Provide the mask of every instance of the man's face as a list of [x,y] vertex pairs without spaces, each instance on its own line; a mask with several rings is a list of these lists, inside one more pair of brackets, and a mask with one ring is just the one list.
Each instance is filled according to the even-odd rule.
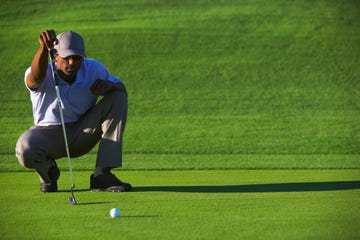
[[58,72],[63,79],[68,82],[72,82],[75,80],[77,72],[81,67],[83,61],[83,57],[78,55],[71,56],[64,58],[63,58],[58,55],[57,54],[55,58],[56,62],[56,67]]

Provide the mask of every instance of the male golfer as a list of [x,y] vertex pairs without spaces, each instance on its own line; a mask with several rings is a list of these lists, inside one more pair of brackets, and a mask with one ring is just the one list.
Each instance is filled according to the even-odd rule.
[[[122,80],[111,75],[108,71],[100,62],[85,57],[84,41],[79,34],[71,31],[64,32],[56,36],[55,30],[46,30],[40,34],[39,39],[40,46],[33,59],[30,67],[25,72],[25,84],[30,93],[34,120],[34,125],[19,138],[16,147],[16,155],[20,164],[25,167],[35,169],[40,178],[40,192],[55,192],[58,188],[57,183],[60,173],[55,160],[67,156],[64,138],[51,68],[48,62],[49,51],[53,52],[58,76],[58,82],[69,149],[71,157],[78,157],[88,152],[99,142],[95,171],[90,177],[90,190],[103,190],[117,192],[131,190],[131,185],[123,182],[111,173],[111,169],[122,166],[122,138],[127,117],[127,93]],[[97,102],[99,96],[103,96],[101,100]]]

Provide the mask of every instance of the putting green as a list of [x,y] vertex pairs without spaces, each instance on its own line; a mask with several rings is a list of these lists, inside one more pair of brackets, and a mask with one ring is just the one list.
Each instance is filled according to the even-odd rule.
[[[70,179],[67,172],[63,172],[59,182],[60,191],[56,193],[39,193],[37,175],[32,172],[0,173],[0,186],[3,191],[0,197],[1,205],[0,233],[3,239],[46,239],[50,237],[56,239],[115,239],[254,239],[307,239],[311,238],[324,239],[355,239],[360,237],[358,225],[360,221],[360,170],[198,170],[191,171],[115,171],[125,181],[130,181],[134,186],[134,191],[125,193],[89,192],[88,179],[91,172],[74,172],[77,186],[75,194],[79,205],[73,206],[68,203]],[[109,210],[114,207],[121,209],[121,218],[112,219],[109,215]]]

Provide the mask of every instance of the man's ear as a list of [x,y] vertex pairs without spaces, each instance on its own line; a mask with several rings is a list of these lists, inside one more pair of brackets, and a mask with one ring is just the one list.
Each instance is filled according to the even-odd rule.
[[59,57],[59,54],[56,52],[53,53],[53,54],[55,62],[57,62],[57,58]]
[[57,50],[55,50],[54,48],[50,50],[50,54],[54,57],[55,63],[56,61],[57,56],[59,56]]

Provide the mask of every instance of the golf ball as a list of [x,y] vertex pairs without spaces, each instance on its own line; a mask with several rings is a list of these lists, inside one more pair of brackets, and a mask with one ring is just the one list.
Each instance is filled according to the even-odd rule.
[[109,211],[111,212],[109,213],[112,218],[115,218],[120,216],[120,210],[117,208],[113,208]]

